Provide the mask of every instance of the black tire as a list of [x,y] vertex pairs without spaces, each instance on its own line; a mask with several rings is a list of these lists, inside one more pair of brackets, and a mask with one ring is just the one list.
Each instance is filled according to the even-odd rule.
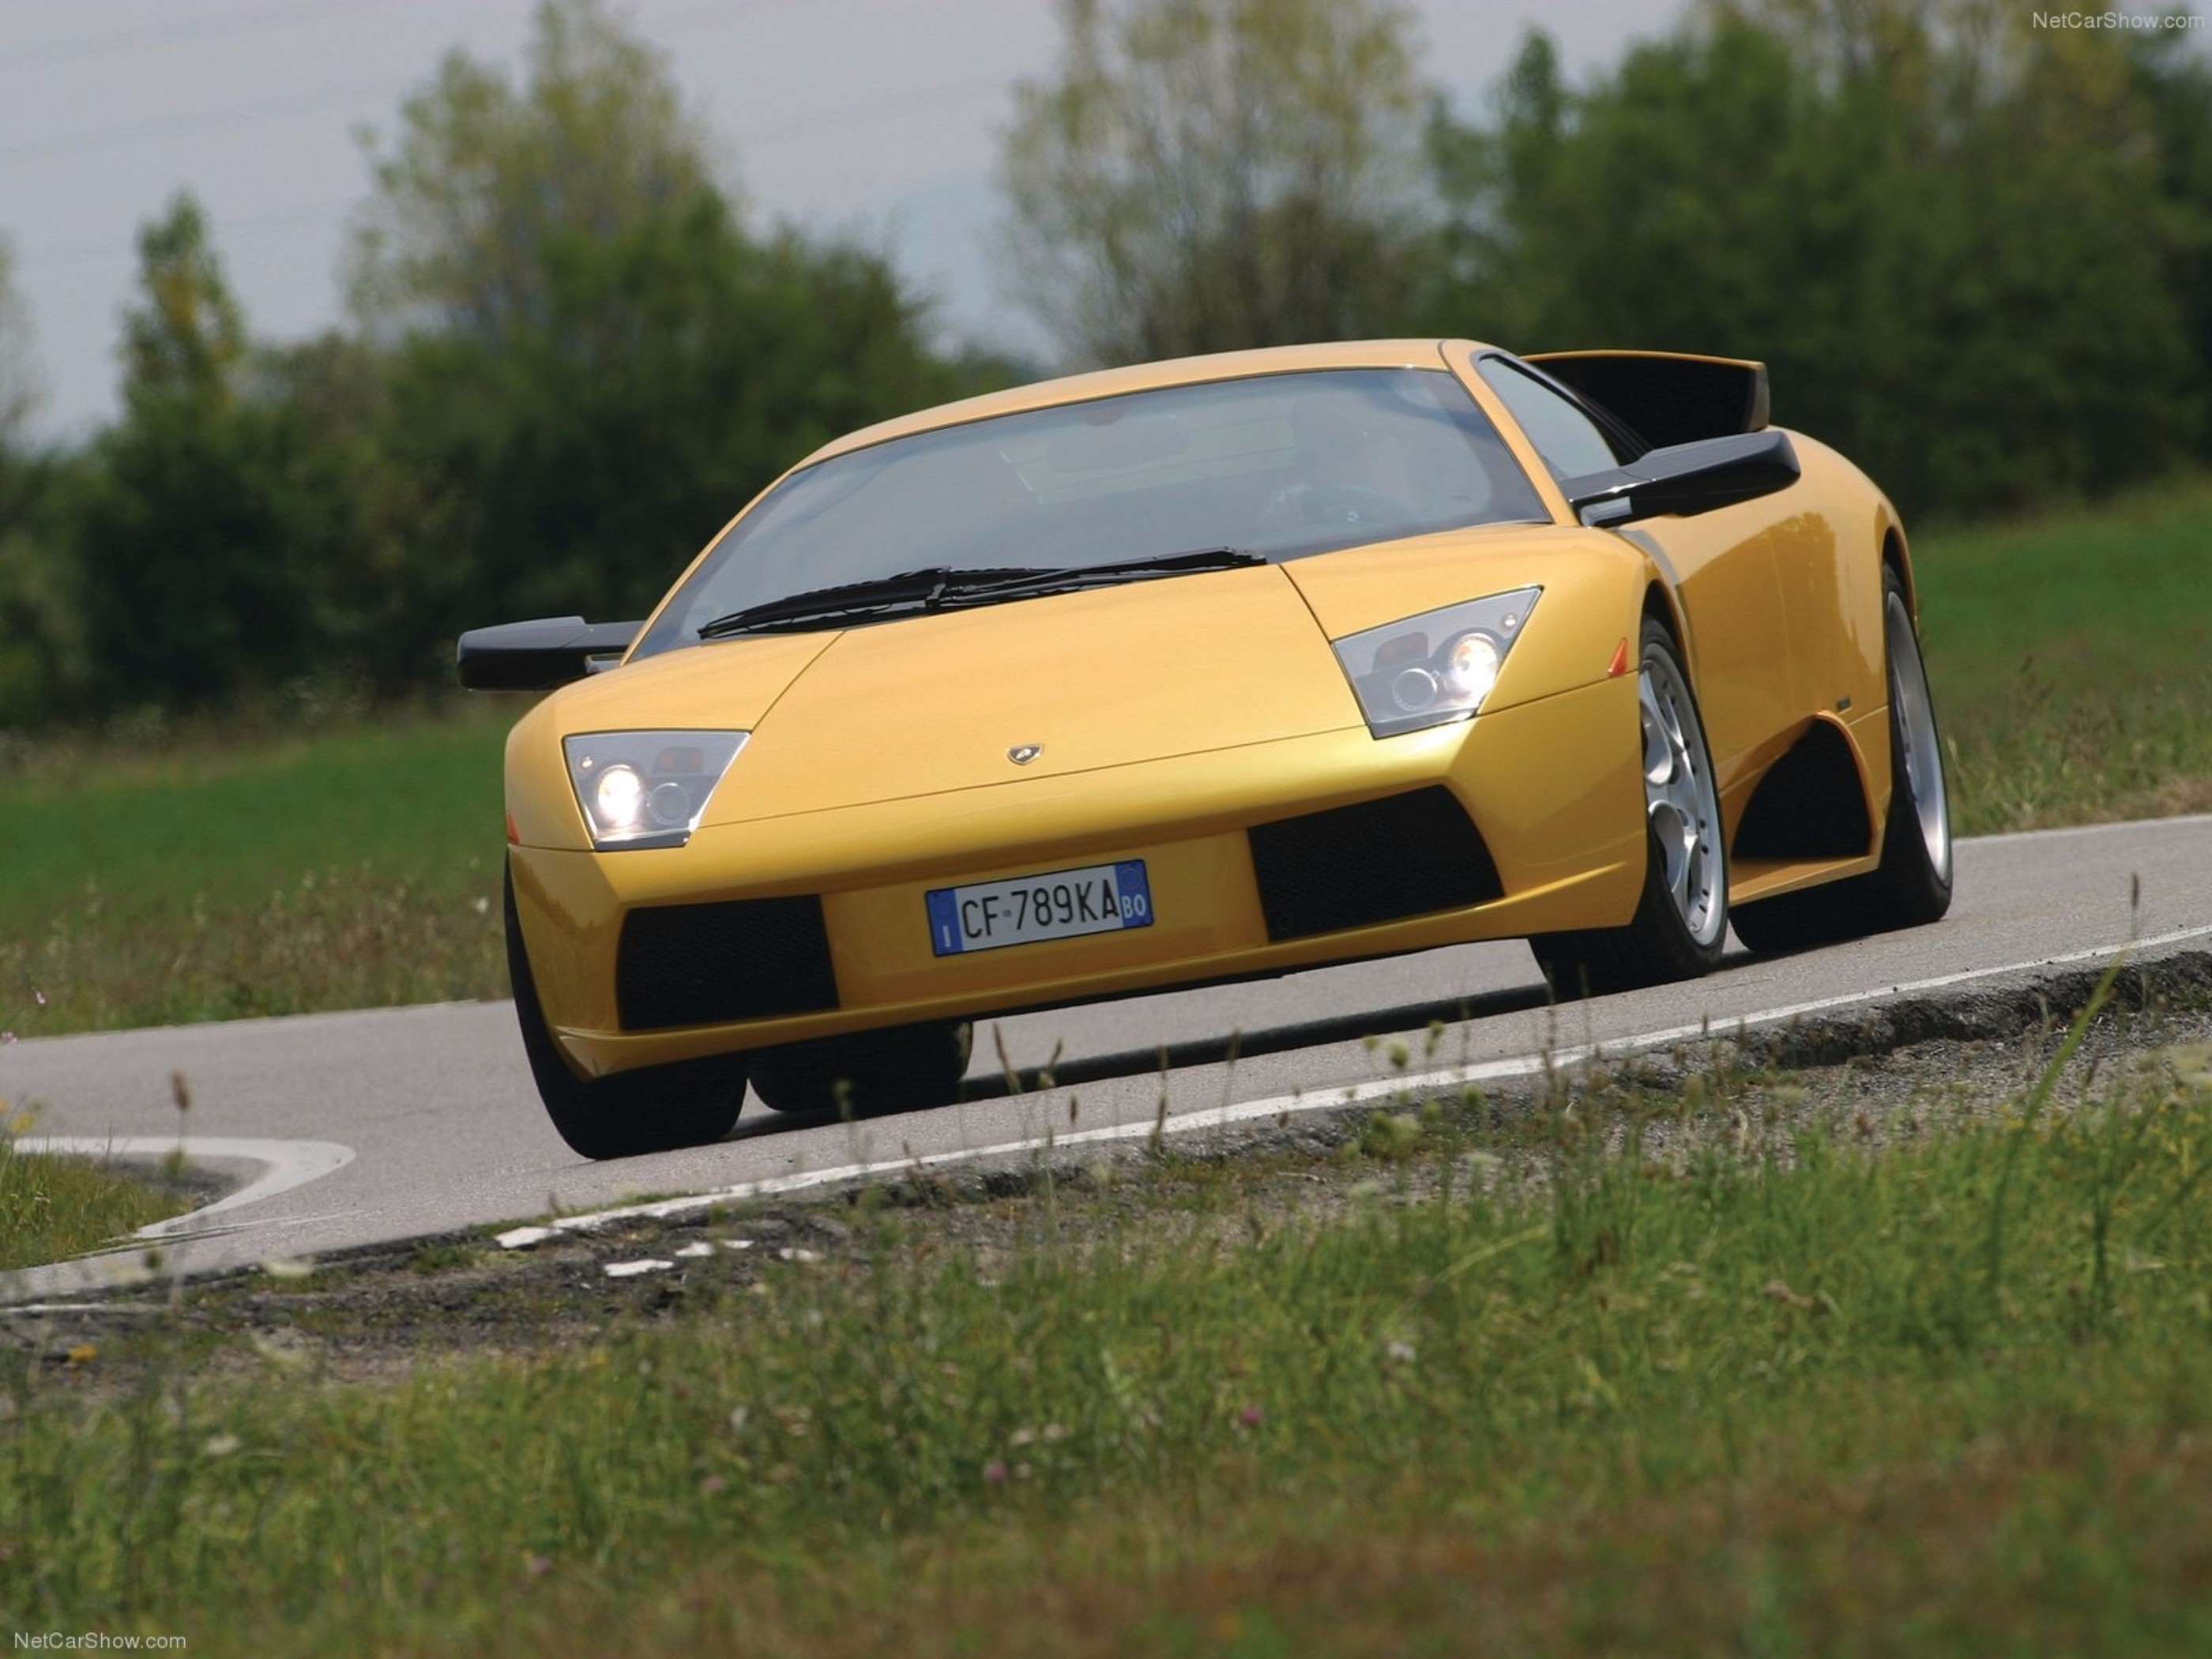
[[884,1029],[757,1051],[750,1056],[752,1087],[766,1105],[782,1113],[837,1113],[857,1117],[946,1105],[957,1099],[969,1055],[973,1029],[966,1022],[940,1022]]
[[[1721,959],[1727,933],[1727,866],[1716,794],[1710,797],[1710,818],[1700,824],[1701,834],[1711,836],[1709,854],[1716,861],[1711,903],[1718,908],[1718,927],[1705,923],[1706,939],[1692,933],[1668,886],[1665,852],[1647,807],[1646,870],[1642,896],[1632,921],[1625,927],[1562,933],[1533,937],[1528,942],[1554,996],[1563,1000],[1693,978],[1707,974]],[[1686,692],[1689,685],[1672,636],[1657,619],[1646,618],[1641,638],[1639,674],[1656,657],[1662,659]],[[1711,778],[1711,757],[1692,692],[1688,707],[1697,758]]]
[[587,1082],[571,1071],[545,1024],[518,920],[511,871],[504,882],[505,932],[511,982],[525,1051],[542,1101],[556,1131],[573,1150],[589,1159],[609,1159],[709,1144],[726,1135],[737,1121],[744,1095],[746,1068],[744,1056],[718,1056],[628,1072]]
[[[1785,953],[1935,921],[1948,912],[1954,888],[1948,854],[1938,863],[1922,822],[1922,807],[1908,763],[1896,641],[1888,643],[1892,787],[1881,863],[1869,873],[1746,905],[1733,918],[1737,934],[1747,947],[1759,953]],[[1900,581],[1893,569],[1884,567],[1885,632],[1902,626],[1923,701],[1926,696],[1924,671],[1917,669],[1918,648]],[[1944,811],[1940,739],[1931,704],[1925,710],[1938,812]],[[1948,848],[1948,817],[1942,836]]]

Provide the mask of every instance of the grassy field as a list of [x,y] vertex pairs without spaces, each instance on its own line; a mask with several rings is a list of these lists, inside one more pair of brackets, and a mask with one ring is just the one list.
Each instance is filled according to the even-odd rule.
[[2212,480],[2199,479],[2114,502],[2011,525],[1933,532],[1915,538],[1914,553],[1931,679],[1950,750],[1954,806],[1961,834],[2212,810]]
[[2052,1091],[2064,1054],[1994,1117],[1929,1119],[1876,1151],[1867,1123],[1778,1121],[1790,1080],[1712,1074],[1552,1103],[1503,1123],[1478,1100],[1449,1103],[1328,1158],[1340,1203],[1260,1204],[1263,1180],[1319,1181],[1253,1159],[1193,1165],[1164,1156],[1115,1182],[1032,1193],[1000,1249],[951,1245],[929,1207],[848,1210],[836,1254],[759,1261],[748,1279],[665,1297],[579,1340],[344,1381],[318,1376],[312,1347],[263,1338],[224,1382],[204,1340],[155,1334],[110,1383],[15,1359],[0,1438],[0,1620],[15,1626],[191,1634],[194,1650],[342,1655],[522,1650],[549,1654],[1382,1654],[2201,1653],[2211,1641],[2212,1479],[2212,1079],[2111,1064]]
[[[0,1271],[55,1261],[113,1241],[186,1208],[185,1198],[98,1160],[21,1152],[5,1124],[0,1124]],[[0,1100],[0,1118],[7,1115],[7,1103]]]
[[142,745],[111,738],[52,745],[23,760],[0,840],[0,1029],[21,1036],[505,994],[497,895],[504,848],[499,766],[510,709],[466,709],[383,726],[353,722],[307,736],[229,743],[220,731],[191,729]]
[[[300,736],[264,717],[256,732],[159,727],[0,751],[10,806],[0,826],[0,1030],[17,1035],[504,994],[496,902],[501,845],[498,754],[513,709],[481,708],[381,724],[303,717]],[[2212,479],[2012,526],[1927,532],[1915,544],[1932,674],[1950,745],[1957,823],[1963,834],[2212,808]]]

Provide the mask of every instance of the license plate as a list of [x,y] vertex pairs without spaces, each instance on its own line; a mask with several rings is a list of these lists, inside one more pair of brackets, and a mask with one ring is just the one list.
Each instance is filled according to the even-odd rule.
[[1140,860],[932,890],[926,895],[933,950],[939,957],[1024,944],[1150,926],[1153,919],[1146,866]]

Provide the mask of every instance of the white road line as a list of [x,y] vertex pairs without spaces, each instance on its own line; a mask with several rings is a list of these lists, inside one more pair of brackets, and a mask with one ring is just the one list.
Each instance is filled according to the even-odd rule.
[[180,1151],[186,1159],[251,1161],[263,1164],[262,1173],[242,1187],[207,1206],[140,1230],[132,1237],[147,1240],[188,1237],[198,1232],[210,1216],[264,1200],[337,1171],[356,1156],[349,1146],[325,1141],[222,1137],[27,1137],[15,1143],[18,1152],[97,1156],[162,1158]]
[[957,1149],[912,1158],[848,1164],[742,1182],[689,1196],[553,1218],[542,1227],[519,1228],[499,1238],[508,1248],[530,1248],[558,1232],[586,1232],[623,1219],[666,1219],[734,1201],[784,1194],[853,1180],[921,1170],[1038,1150],[1148,1138],[1156,1132],[1172,1134],[1355,1104],[1407,1091],[1453,1087],[1540,1073],[1547,1067],[1577,1064],[1600,1054],[1637,1051],[1790,1021],[1807,1015],[2008,975],[2116,957],[2127,953],[2212,937],[2212,924],[2179,929],[2120,945],[2097,946],[2041,958],[1972,969],[1772,1008],[1732,1018],[1668,1028],[1621,1039],[1381,1079],[1341,1088],[1269,1097],[1060,1134],[1048,1133],[982,1147]]

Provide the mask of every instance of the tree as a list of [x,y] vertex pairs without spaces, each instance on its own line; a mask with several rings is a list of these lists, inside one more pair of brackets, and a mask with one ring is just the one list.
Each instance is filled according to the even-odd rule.
[[401,637],[427,668],[427,643],[470,625],[527,614],[637,615],[734,509],[808,449],[841,431],[962,391],[964,379],[928,350],[922,313],[881,258],[859,249],[748,233],[657,52],[629,35],[592,0],[548,0],[520,85],[457,54],[403,110],[399,136],[375,167],[376,190],[356,250],[353,295],[368,334],[391,352],[382,452],[419,547],[392,572]]
[[416,331],[464,335],[494,344],[549,324],[562,297],[555,291],[580,245],[610,246],[687,217],[727,218],[732,203],[714,177],[704,127],[684,108],[660,54],[625,31],[597,0],[544,0],[537,13],[521,88],[458,50],[447,55],[429,85],[404,100],[397,142],[387,152],[371,138],[374,191],[358,228],[350,283],[356,315],[383,334]]
[[88,679],[78,696],[92,708],[151,702],[204,705],[329,668],[325,596],[357,556],[349,477],[298,419],[296,404],[258,383],[242,318],[224,279],[197,203],[184,194],[139,234],[139,298],[125,317],[121,420],[95,443],[63,510]]
[[34,449],[28,428],[40,391],[27,312],[13,284],[11,248],[0,237],[0,727],[27,724],[52,708],[57,684],[65,676],[75,609],[44,518],[59,467],[54,459]]
[[1441,125],[1435,147],[1453,223],[1446,239],[1457,329],[1521,348],[1640,345],[1756,356],[1772,364],[1778,419],[1838,444],[1909,507],[1971,512],[2107,487],[2167,465],[2183,451],[2203,401],[2171,273],[2157,146],[2119,46],[2091,34],[2031,29],[2026,15],[1969,0],[1736,0],[1707,5],[1673,35],[1631,50],[1614,70],[1577,90],[1562,87],[1547,42],[1528,43],[1486,125]]
[[2187,49],[2183,33],[2170,31],[2129,36],[2133,89],[2154,142],[2164,210],[2154,230],[2168,271],[2167,288],[2179,307],[2200,406],[2196,431],[2199,458],[2212,458],[2212,59]]
[[0,235],[0,458],[18,451],[25,439],[28,422],[38,404],[41,388],[33,354],[32,331],[27,309],[14,286],[12,247],[5,237]]
[[1427,97],[1415,74],[1411,18],[1401,5],[1376,0],[1061,0],[1061,62],[1053,81],[1022,84],[1002,162],[1012,214],[1008,237],[1020,297],[1076,357],[1101,363],[1356,335],[1395,327],[1410,286],[1403,254],[1418,217],[1421,125]]

